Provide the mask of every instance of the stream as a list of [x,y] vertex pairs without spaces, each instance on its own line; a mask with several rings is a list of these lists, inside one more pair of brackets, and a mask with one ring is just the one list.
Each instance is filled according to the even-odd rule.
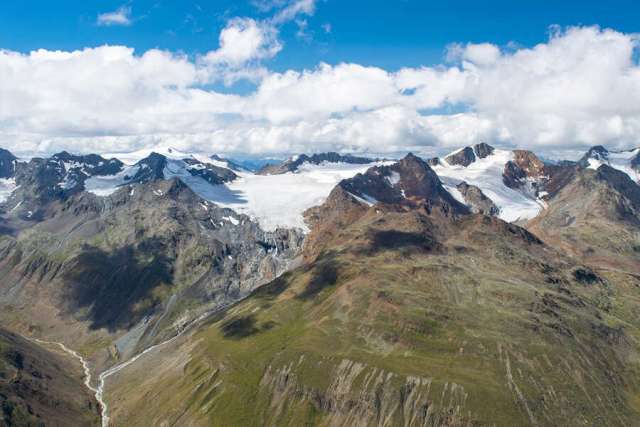
[[[84,385],[93,393],[101,408],[101,427],[109,427],[109,423],[108,406],[104,399],[104,391],[106,379],[132,364],[147,354],[155,350],[172,342],[194,327],[197,324],[212,315],[229,307],[232,304],[227,304],[208,311],[197,317],[184,326],[176,335],[162,342],[152,346],[126,361],[112,367],[99,374],[97,388],[92,385],[92,377],[90,368],[87,360],[78,353],[59,342],[48,341],[29,337],[23,337],[40,344],[50,345],[59,347],[65,352],[81,362],[84,372]],[[249,296],[250,294],[232,303],[236,304]]]

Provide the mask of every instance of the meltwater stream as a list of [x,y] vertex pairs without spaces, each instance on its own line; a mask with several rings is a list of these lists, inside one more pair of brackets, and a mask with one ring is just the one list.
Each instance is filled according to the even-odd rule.
[[[128,360],[120,364],[114,366],[99,374],[97,387],[92,387],[92,376],[87,360],[78,353],[59,342],[48,341],[35,338],[25,337],[25,338],[41,344],[52,345],[58,346],[64,351],[80,361],[83,367],[84,373],[84,385],[93,393],[101,408],[101,423],[102,427],[109,427],[109,423],[108,406],[104,399],[104,391],[106,379],[135,362],[145,355],[153,351],[174,341],[197,324],[210,316],[227,308],[233,304],[226,304],[211,310],[207,311],[190,322],[186,325],[173,337],[146,349],[142,352]],[[233,303],[236,304],[249,296],[248,295]]]

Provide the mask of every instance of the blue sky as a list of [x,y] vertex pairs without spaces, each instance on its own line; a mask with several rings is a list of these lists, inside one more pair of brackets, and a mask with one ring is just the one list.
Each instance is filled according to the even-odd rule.
[[168,145],[186,151],[264,155],[324,151],[391,153],[411,151],[441,154],[464,145],[485,141],[500,147],[533,149],[552,158],[567,152],[577,153],[597,144],[622,149],[640,145],[640,6],[633,0],[584,1],[482,0],[435,1],[423,0],[258,0],[170,1],[166,0],[50,1],[1,1],[0,6],[0,144],[19,153],[48,153],[61,150],[110,153]]
[[[327,0],[319,2],[314,16],[307,17],[310,39],[297,37],[298,27],[294,22],[287,23],[280,32],[285,48],[269,65],[274,70],[309,68],[322,61],[330,63],[349,62],[378,66],[391,70],[403,67],[438,63],[442,61],[444,48],[451,42],[490,42],[502,45],[512,42],[528,46],[545,41],[549,25],[598,25],[624,32],[636,32],[640,21],[640,6],[633,0],[583,1],[505,0],[470,1],[392,0]],[[58,1],[33,0],[29,1],[7,1],[0,3],[0,48],[26,52],[38,48],[69,50],[106,44],[119,44],[133,47],[140,52],[153,48],[158,48],[194,54],[206,52],[216,47],[218,34],[228,19],[235,16],[266,17],[271,12],[262,12],[249,0],[185,1],[154,0],[110,1],[62,0]],[[114,10],[125,4],[131,5],[133,25],[101,27],[96,25],[96,15]],[[331,30],[328,34],[322,27],[330,24]]]

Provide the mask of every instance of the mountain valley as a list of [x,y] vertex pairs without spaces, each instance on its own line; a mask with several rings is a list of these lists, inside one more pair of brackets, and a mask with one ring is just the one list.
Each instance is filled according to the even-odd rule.
[[[439,158],[423,159],[411,153],[396,161],[330,153],[297,156],[254,173],[223,157],[184,153],[167,147],[119,158],[66,153],[26,161],[0,150],[0,319],[7,348],[34,355],[33,366],[49,358],[57,363],[49,381],[60,381],[58,408],[76,421],[65,425],[100,425],[99,401],[109,410],[102,413],[102,427],[161,425],[501,426],[524,425],[635,425],[640,409],[640,149],[618,152],[595,146],[578,161],[546,162],[530,151],[497,149],[481,142]],[[22,419],[61,419],[46,407],[31,403],[43,385],[36,375],[25,390],[0,389],[0,395]],[[83,384],[78,360],[36,340],[65,345],[86,359],[91,373],[90,389]],[[8,359],[5,378],[24,374]]]

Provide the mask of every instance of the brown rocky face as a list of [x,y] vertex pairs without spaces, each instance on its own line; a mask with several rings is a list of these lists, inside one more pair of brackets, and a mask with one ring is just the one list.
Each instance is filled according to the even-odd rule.
[[492,200],[485,195],[478,186],[471,185],[463,181],[456,186],[465,199],[466,203],[470,206],[473,213],[480,213],[485,215],[494,216],[499,214],[499,209]]
[[635,170],[640,172],[640,153],[638,153],[631,161],[631,167]]
[[545,175],[545,165],[533,152],[526,150],[514,150],[514,161],[518,167],[524,171],[528,177],[539,177]]
[[342,181],[339,185],[348,192],[362,199],[367,200],[373,199],[378,202],[389,204],[408,205],[412,206],[423,205],[430,207],[438,207],[455,214],[460,213],[468,213],[468,209],[452,197],[444,188],[438,176],[425,161],[412,154],[408,155],[395,164],[388,166],[371,167],[365,174],[359,174],[350,179]]
[[474,150],[470,147],[465,147],[465,148],[457,152],[446,157],[445,159],[449,164],[454,165],[460,165],[465,167],[468,166],[476,160],[476,155],[475,157]]
[[489,156],[494,153],[494,148],[491,146],[485,143],[480,143],[478,144],[477,144],[473,147],[475,155],[479,158],[484,158]]
[[[369,214],[380,212],[400,211],[423,208],[428,213],[436,212],[446,217],[454,217],[470,213],[468,207],[454,199],[442,185],[437,175],[426,162],[411,153],[394,165],[372,167],[363,174],[359,174],[352,178],[341,181],[331,193],[323,205],[308,210],[304,215],[313,229],[305,242],[305,256],[308,260],[318,255],[327,242],[339,235],[344,227]],[[375,208],[368,206],[375,203]]]
[[536,180],[545,180],[548,174],[544,163],[533,153],[527,150],[514,150],[514,160],[507,162],[504,169],[503,176],[503,181],[505,185],[511,188],[516,189],[522,187],[525,183],[525,179],[530,178]]

